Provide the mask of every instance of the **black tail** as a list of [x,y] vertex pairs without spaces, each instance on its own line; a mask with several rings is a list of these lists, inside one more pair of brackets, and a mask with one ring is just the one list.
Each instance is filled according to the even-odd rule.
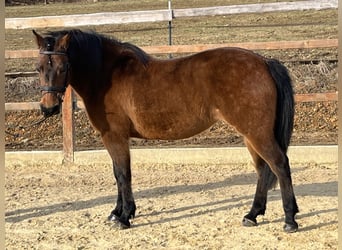
[[277,101],[276,118],[274,130],[275,136],[278,143],[284,153],[286,153],[289,145],[293,129],[294,117],[294,96],[292,86],[292,82],[286,67],[276,60],[272,59],[273,60],[267,60],[267,64],[270,72],[275,82],[277,91]]
[[[285,66],[281,64],[278,60],[272,59],[267,59],[266,62],[271,75],[275,83],[277,91],[277,100],[276,117],[274,131],[275,137],[282,151],[286,154],[290,141],[293,129],[294,117],[294,98],[292,86],[292,82],[288,72]],[[267,165],[263,174],[265,179],[267,179],[267,185],[269,189],[273,188],[277,182],[277,178]]]

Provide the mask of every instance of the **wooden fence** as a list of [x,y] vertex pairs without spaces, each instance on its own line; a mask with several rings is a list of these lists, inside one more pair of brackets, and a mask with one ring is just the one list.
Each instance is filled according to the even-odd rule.
[[338,7],[338,0],[317,0],[313,1],[306,1],[284,2],[251,4],[208,7],[202,8],[180,9],[171,9],[147,11],[113,12],[109,12],[77,15],[53,16],[49,16],[22,18],[5,18],[5,29],[45,28],[48,27],[69,27],[95,25],[116,24],[143,22],[168,21],[171,21],[176,18],[200,16],[227,15],[231,14],[252,13],[261,13],[279,11],[308,10],[319,10]]
[[[256,4],[223,6],[204,8],[170,10],[142,11],[128,12],[100,13],[83,15],[57,16],[29,18],[9,18],[5,19],[5,29],[14,29],[52,27],[64,27],[88,25],[140,22],[165,21],[169,21],[175,18],[190,16],[217,15],[243,13],[298,10],[336,8],[338,4],[338,0],[322,0],[316,1],[279,2],[275,3]],[[199,45],[155,46],[141,47],[148,53],[154,54],[183,53],[193,53],[209,49],[228,46],[233,47],[239,47],[254,50],[285,49],[306,48],[317,48],[338,47],[338,39],[326,39],[322,40],[290,41],[262,42],[237,43],[221,44]],[[79,101],[74,106],[74,101],[72,88],[68,87],[65,95],[62,109],[63,125],[63,147],[64,161],[69,162],[74,162],[74,126],[73,113],[74,107],[84,108],[83,102]],[[337,101],[337,92],[332,93],[297,94],[295,98],[297,102],[326,101]],[[29,58],[36,57],[39,51],[35,50],[26,50],[10,51],[6,50],[5,53],[5,59],[22,58]],[[24,102],[22,103],[5,103],[5,110],[26,110],[39,109],[39,102]]]

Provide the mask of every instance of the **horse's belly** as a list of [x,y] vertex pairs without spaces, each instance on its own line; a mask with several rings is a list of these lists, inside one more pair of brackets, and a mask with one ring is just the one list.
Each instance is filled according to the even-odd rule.
[[208,119],[204,119],[197,117],[186,117],[174,119],[170,116],[164,116],[160,117],[154,117],[156,118],[149,117],[149,119],[143,120],[134,124],[135,130],[137,133],[137,137],[148,139],[175,140],[187,138],[195,135],[209,128],[215,121]]

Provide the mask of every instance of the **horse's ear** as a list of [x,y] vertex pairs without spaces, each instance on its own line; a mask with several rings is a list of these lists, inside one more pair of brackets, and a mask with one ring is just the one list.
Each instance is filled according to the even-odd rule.
[[66,34],[57,41],[57,45],[55,45],[61,49],[66,50],[67,50],[71,36],[70,34]]
[[35,36],[37,45],[38,45],[38,48],[43,48],[44,46],[44,38],[40,35],[34,30],[32,30],[32,31]]

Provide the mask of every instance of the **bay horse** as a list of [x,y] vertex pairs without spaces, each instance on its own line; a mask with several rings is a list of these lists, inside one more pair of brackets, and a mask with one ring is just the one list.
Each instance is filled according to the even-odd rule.
[[267,193],[279,181],[285,218],[285,224],[283,228],[286,232],[295,232],[299,228],[295,218],[298,209],[293,189],[287,152],[293,128],[294,110],[293,89],[288,71],[278,60],[265,58],[251,51],[239,48],[218,48],[179,58],[162,60],[152,57],[133,44],[121,42],[115,39],[96,33],[74,29],[49,32],[43,37],[33,30],[39,50],[37,69],[39,73],[42,95],[40,104],[43,115],[47,117],[59,113],[64,91],[69,84],[83,100],[89,118],[92,124],[100,133],[103,143],[111,157],[118,191],[116,206],[108,218],[124,228],[130,227],[130,221],[135,215],[136,208],[131,185],[131,175],[129,141],[131,137],[150,139],[178,139],[190,137],[207,129],[217,121],[222,120],[233,126],[242,136],[255,164],[258,178],[255,196],[251,209],[243,218],[242,225],[247,226],[257,226],[257,215],[264,215],[266,209]]

